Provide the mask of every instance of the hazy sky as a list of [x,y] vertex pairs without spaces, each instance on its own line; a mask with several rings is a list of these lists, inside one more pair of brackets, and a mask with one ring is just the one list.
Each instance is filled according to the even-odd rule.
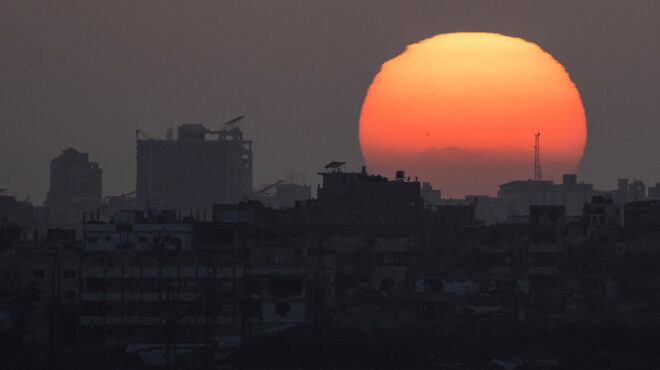
[[628,1],[614,0],[572,1],[383,1],[265,1],[49,1],[3,0],[0,6],[0,188],[40,203],[48,190],[50,160],[70,146],[86,152],[103,168],[104,195],[135,189],[135,129],[141,129],[155,137],[164,137],[167,128],[185,122],[200,122],[213,129],[236,115],[247,115],[243,125],[246,137],[254,140],[255,185],[275,181],[287,171],[306,171],[308,182],[316,184],[318,169],[331,160],[347,160],[349,168],[359,169],[363,162],[358,141],[358,122],[361,105],[369,85],[382,63],[404,51],[406,45],[440,33],[463,31],[495,32],[520,37],[538,44],[564,65],[581,93],[587,116],[588,140],[578,177],[603,188],[614,188],[616,177],[640,178],[650,184],[660,181],[660,21],[660,0]]

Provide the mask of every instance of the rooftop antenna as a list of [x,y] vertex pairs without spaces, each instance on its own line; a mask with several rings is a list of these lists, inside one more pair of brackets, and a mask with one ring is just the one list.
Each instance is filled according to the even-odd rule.
[[341,161],[333,161],[328,164],[324,166],[324,170],[325,169],[331,172],[341,172],[341,167],[347,162]]
[[534,180],[537,181],[542,181],[543,179],[542,171],[540,161],[540,132],[538,132],[535,136],[535,149],[534,170]]

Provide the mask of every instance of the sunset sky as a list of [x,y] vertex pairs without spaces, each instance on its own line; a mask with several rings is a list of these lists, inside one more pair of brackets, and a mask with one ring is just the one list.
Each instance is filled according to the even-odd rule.
[[[168,128],[186,122],[199,122],[214,130],[236,115],[247,115],[242,125],[246,137],[254,141],[255,186],[276,181],[289,172],[305,171],[314,189],[320,178],[315,174],[329,161],[347,161],[347,169],[358,170],[366,161],[360,146],[359,121],[366,94],[383,64],[404,52],[407,46],[442,33],[473,31],[497,33],[522,38],[541,47],[563,65],[578,89],[584,106],[589,135],[577,176],[602,188],[615,188],[617,177],[639,178],[649,185],[660,180],[660,132],[658,20],[660,1],[586,0],[582,1],[490,0],[459,1],[437,0],[404,1],[400,0],[295,0],[285,1],[203,0],[192,2],[169,0],[121,0],[98,2],[77,0],[45,1],[4,0],[0,6],[0,188],[39,204],[48,190],[50,160],[71,146],[86,153],[103,168],[103,194],[118,194],[135,190],[135,129],[140,129],[156,138],[163,138]],[[521,135],[520,146],[530,150],[520,157],[520,172],[532,173],[533,130]],[[541,130],[542,155],[547,155],[553,139],[548,129]],[[560,174],[552,170],[550,158],[542,157],[544,174],[560,182]],[[460,157],[460,144],[436,143],[437,148],[453,147]],[[429,141],[442,135],[430,131]],[[520,104],[514,111],[523,114],[525,107]]]
[[400,55],[384,63],[369,89],[360,115],[360,139],[363,155],[370,171],[391,175],[398,169],[406,169],[409,174],[430,182],[450,197],[474,194],[495,194],[499,185],[505,182],[533,177],[534,134],[541,132],[541,149],[544,172],[559,179],[563,173],[576,173],[586,142],[585,114],[578,91],[565,70],[553,57],[534,44],[521,39],[490,33],[453,33],[433,37],[411,45]]

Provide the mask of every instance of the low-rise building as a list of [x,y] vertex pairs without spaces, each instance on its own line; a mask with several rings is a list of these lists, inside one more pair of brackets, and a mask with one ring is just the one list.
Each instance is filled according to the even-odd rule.
[[88,251],[100,251],[133,250],[142,251],[162,249],[169,250],[179,250],[188,251],[192,250],[193,236],[193,220],[186,221],[177,219],[176,215],[170,212],[170,217],[160,218],[145,218],[141,212],[133,211],[118,211],[109,222],[94,221],[83,224],[83,248]]

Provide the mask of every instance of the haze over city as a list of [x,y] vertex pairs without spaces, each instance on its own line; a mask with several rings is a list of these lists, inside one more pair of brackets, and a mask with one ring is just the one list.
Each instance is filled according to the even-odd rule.
[[481,370],[568,369],[659,369],[660,363],[660,126],[659,1],[428,0],[302,1],[84,1],[34,2],[9,0],[0,2],[0,367],[4,370],[305,369],[477,369]]
[[[188,122],[199,122],[213,128],[241,113],[247,116],[242,128],[254,143],[255,185],[272,183],[289,171],[307,171],[312,186],[319,180],[313,176],[325,162],[339,158],[358,170],[363,163],[358,136],[360,112],[366,91],[383,63],[404,51],[406,46],[437,34],[460,31],[494,32],[521,38],[540,45],[566,68],[579,91],[587,114],[588,139],[578,173],[580,178],[601,188],[612,188],[617,177],[637,178],[651,185],[660,180],[656,138],[660,135],[657,81],[659,58],[656,17],[659,5],[654,1],[624,2],[610,0],[560,3],[519,1],[421,2],[412,7],[397,1],[332,2],[263,2],[201,1],[193,5],[176,1],[91,3],[79,1],[49,3],[3,2],[0,8],[2,58],[0,68],[3,83],[0,87],[0,177],[8,193],[40,203],[46,198],[49,161],[70,146],[86,152],[104,169],[103,193],[107,195],[135,190],[135,129],[140,129],[154,137],[163,138],[167,129]],[[529,138],[529,171],[532,178],[533,140]],[[559,181],[562,173],[546,173],[546,177]]]

